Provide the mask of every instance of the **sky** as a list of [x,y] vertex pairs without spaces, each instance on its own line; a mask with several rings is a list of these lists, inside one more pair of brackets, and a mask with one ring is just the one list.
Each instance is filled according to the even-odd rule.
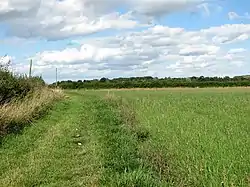
[[11,69],[17,73],[29,73],[29,61],[33,59],[33,66],[32,75],[41,76],[49,83],[55,82],[55,72],[58,68],[58,80],[76,80],[123,77],[140,76],[167,77],[212,76],[233,76],[250,74],[250,0],[135,0],[23,0],[0,0],[0,63],[4,64],[11,60]]

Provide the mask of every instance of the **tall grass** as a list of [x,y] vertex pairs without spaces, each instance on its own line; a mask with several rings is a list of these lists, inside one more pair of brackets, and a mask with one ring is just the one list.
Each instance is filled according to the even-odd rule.
[[127,99],[136,111],[136,116],[138,121],[137,125],[146,129],[150,134],[150,139],[141,145],[140,150],[143,154],[145,159],[149,161],[153,166],[171,186],[250,186],[250,169],[249,164],[250,156],[250,130],[249,126],[250,122],[250,116],[248,115],[250,111],[249,100],[250,102],[250,94],[247,90],[237,91],[232,90],[222,91],[218,90],[186,91],[183,89],[172,91],[133,91],[115,92],[115,94]]
[[41,113],[45,111],[48,106],[56,99],[61,95],[53,90],[47,88],[44,80],[40,77],[28,77],[25,75],[17,74],[9,70],[9,64],[4,66],[0,64],[0,136],[1,136],[13,130],[19,130],[23,125],[28,123],[32,121],[32,119],[37,118]]
[[33,119],[37,118],[50,107],[53,102],[54,101],[58,99],[62,96],[62,94],[60,90],[53,90],[46,87],[41,88],[43,89],[37,89],[33,92],[28,93],[23,99],[15,99],[10,102],[3,105],[0,105],[0,135],[6,134],[10,131],[17,130],[21,128],[24,124],[30,123]]

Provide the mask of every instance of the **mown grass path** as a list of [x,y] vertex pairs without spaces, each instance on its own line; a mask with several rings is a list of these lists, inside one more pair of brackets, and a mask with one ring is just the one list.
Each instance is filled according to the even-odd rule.
[[91,111],[87,109],[86,101],[89,99],[78,96],[72,96],[70,100],[61,102],[56,105],[49,115],[33,124],[29,127],[25,128],[22,134],[16,135],[11,135],[6,138],[0,148],[0,187],[15,186],[19,187],[23,186],[27,187],[32,186],[95,186],[98,180],[101,170],[100,159],[98,158],[99,150],[96,138],[91,129],[91,120],[92,119]]
[[21,134],[15,135],[10,135],[5,138],[0,148],[0,187],[9,187],[14,186],[18,187],[45,186],[54,187],[85,186],[157,186],[157,184],[163,186],[163,184],[151,170],[149,165],[142,160],[138,151],[138,138],[135,132],[131,131],[123,121],[119,114],[117,103],[108,101],[97,96],[89,95],[83,95],[71,91],[69,100],[59,102],[48,115],[30,126],[25,128]]

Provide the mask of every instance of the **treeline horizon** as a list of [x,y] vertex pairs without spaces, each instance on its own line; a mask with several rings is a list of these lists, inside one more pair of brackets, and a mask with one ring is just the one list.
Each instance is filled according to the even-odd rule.
[[168,77],[162,78],[147,76],[142,77],[116,78],[110,79],[104,77],[100,79],[85,80],[71,81],[73,80],[60,81],[50,84],[50,87],[55,87],[57,86],[63,89],[108,89],[115,88],[119,89],[124,88],[150,88],[185,87],[194,87],[192,88],[198,87],[202,88],[207,87],[245,87],[250,86],[250,76],[246,75],[244,76],[237,76],[231,77],[227,76],[223,77],[214,76],[216,77],[195,76],[183,78],[174,78]]

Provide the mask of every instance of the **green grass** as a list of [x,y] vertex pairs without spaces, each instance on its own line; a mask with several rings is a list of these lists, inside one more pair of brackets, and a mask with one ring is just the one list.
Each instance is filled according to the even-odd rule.
[[[166,180],[171,181],[173,186],[246,186],[250,185],[250,140],[250,107],[249,103],[250,99],[250,92],[243,89],[236,90],[232,89],[222,91],[214,89],[189,90],[181,89],[179,90],[157,91],[118,91],[113,93],[127,99],[136,112],[137,119],[140,123],[136,125],[146,128],[150,135],[150,140],[141,146],[141,151],[147,154],[145,158],[154,163]],[[160,158],[156,159],[157,155]]]
[[249,140],[250,130],[250,104],[250,92],[246,89],[230,89],[173,89],[161,90],[85,91],[68,91],[69,99],[59,102],[47,116],[34,122],[31,126],[24,129],[20,135],[9,135],[5,138],[0,146],[0,186],[57,186],[137,186],[163,186],[250,186],[250,144]]
[[23,186],[27,187],[32,186],[79,186],[94,186],[101,171],[100,161],[98,157],[99,153],[99,149],[94,131],[91,126],[92,114],[88,109],[89,105],[85,104],[86,100],[79,97],[73,97],[68,101],[58,103],[50,114],[44,118],[36,122],[30,127],[25,128],[22,134],[18,135],[10,135],[5,139],[0,149],[0,186],[4,187],[11,186],[15,186],[19,187]]
[[6,137],[3,141],[0,150],[0,186],[23,186],[27,187],[32,186],[114,186],[149,186],[162,183],[142,159],[138,151],[138,139],[136,135],[125,123],[119,112],[119,107],[115,101],[110,101],[99,97],[86,94],[82,95],[78,93],[70,93],[70,100],[58,103],[48,116],[36,122],[23,130],[22,134],[16,135],[13,134]]

